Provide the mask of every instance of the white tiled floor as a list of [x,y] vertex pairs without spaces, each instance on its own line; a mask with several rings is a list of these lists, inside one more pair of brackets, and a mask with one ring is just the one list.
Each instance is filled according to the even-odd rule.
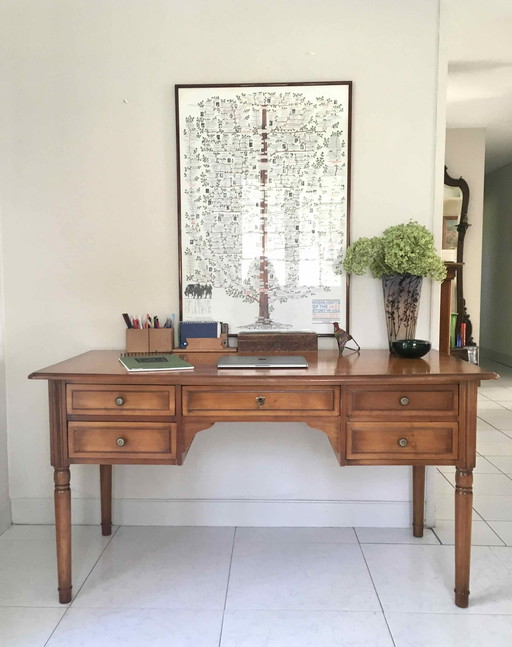
[[459,609],[453,605],[453,467],[437,469],[437,526],[418,541],[408,529],[342,528],[222,528],[120,527],[111,538],[103,538],[96,527],[74,526],[74,599],[71,605],[59,605],[56,597],[53,528],[42,526],[13,526],[0,537],[0,647],[136,647],[436,647],[476,647],[512,645],[512,369],[502,366],[488,366],[503,376],[497,383],[483,383],[479,398],[478,458],[475,479],[471,598],[469,609]]

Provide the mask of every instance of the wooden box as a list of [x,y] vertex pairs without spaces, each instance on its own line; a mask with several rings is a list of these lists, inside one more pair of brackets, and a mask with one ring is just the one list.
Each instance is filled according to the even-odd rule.
[[267,353],[265,352],[316,351],[318,348],[318,341],[317,334],[313,332],[296,332],[260,333],[256,332],[254,333],[240,333],[238,336],[238,350],[241,352],[248,352]]
[[182,352],[236,352],[237,348],[232,348],[227,345],[227,334],[222,334],[217,338],[188,338],[186,348],[182,349]]

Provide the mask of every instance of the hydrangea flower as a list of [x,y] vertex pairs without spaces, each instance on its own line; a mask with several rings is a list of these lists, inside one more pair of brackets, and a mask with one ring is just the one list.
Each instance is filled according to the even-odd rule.
[[374,278],[378,278],[390,274],[410,274],[422,277],[428,277],[441,282],[446,276],[446,269],[443,261],[436,251],[432,234],[422,225],[414,221],[408,223],[392,226],[386,229],[381,237],[361,238],[347,248],[344,258],[339,261],[336,270],[340,274],[344,272],[362,276],[368,270]]

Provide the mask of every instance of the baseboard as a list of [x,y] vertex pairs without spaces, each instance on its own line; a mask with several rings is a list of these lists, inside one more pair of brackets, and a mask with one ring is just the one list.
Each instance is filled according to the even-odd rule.
[[512,367],[512,356],[481,347],[480,348],[480,364],[482,364],[482,360],[486,359],[500,364],[503,364],[509,367]]
[[[408,501],[336,501],[226,500],[150,500],[118,499],[113,501],[113,523],[122,525],[205,526],[328,527],[410,527],[412,503]],[[25,499],[12,499],[12,512],[13,524],[52,524],[54,520],[53,499]],[[98,525],[100,517],[100,505],[98,499],[72,499],[72,523]]]
[[8,529],[12,522],[11,508],[11,504],[9,499],[0,505],[0,534],[4,532],[4,531]]

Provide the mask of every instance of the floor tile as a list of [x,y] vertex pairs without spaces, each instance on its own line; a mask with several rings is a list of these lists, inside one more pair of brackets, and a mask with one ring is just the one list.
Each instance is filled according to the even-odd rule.
[[497,429],[502,430],[512,430],[512,411],[504,409],[500,411],[496,410],[484,410],[479,412],[479,416],[483,421],[488,423]]
[[480,451],[481,443],[483,442],[487,443],[492,442],[507,442],[510,438],[506,432],[501,431],[494,429],[490,430],[482,431],[477,432],[477,451]]
[[512,521],[512,496],[486,495],[475,494],[473,500],[473,506],[474,508],[482,518],[488,521]]
[[319,610],[372,611],[380,608],[359,544],[279,543],[261,543],[235,542],[227,602],[227,609]]
[[[55,529],[54,525],[24,525],[12,524],[0,537],[0,541],[24,541],[28,540],[47,541],[51,541],[55,542]],[[73,526],[73,532],[78,531],[79,526]]]
[[497,362],[484,358],[481,363],[481,367],[488,371],[492,371],[496,373],[500,376],[497,381],[491,381],[491,383],[497,383],[501,384],[501,382],[512,378],[512,367],[510,367],[505,364]]
[[12,607],[0,607],[0,631],[2,647],[44,647],[52,632],[66,611],[67,607],[56,608]]
[[358,647],[394,647],[383,614],[379,612],[291,611],[257,611],[231,610],[226,611],[222,635],[221,647],[339,647],[343,646]]
[[512,401],[512,390],[504,386],[500,385],[501,386],[490,386],[484,387],[483,392],[486,397],[495,401]]
[[[491,545],[502,546],[504,543],[489,526],[486,522],[477,519],[473,521],[472,528],[472,545],[486,546]],[[443,545],[454,545],[455,541],[455,522],[452,520],[437,520],[434,529],[435,533]]]
[[[57,590],[57,572],[55,550],[55,531],[53,526],[12,526],[0,537],[0,606],[60,607]],[[72,562],[74,587],[73,592],[77,592],[103,551],[110,541],[112,537],[103,537],[98,526],[73,526],[73,541]]]
[[498,473],[496,466],[491,463],[487,458],[479,455],[477,455],[476,460],[476,465],[473,471],[473,474],[484,473]]
[[512,521],[491,521],[488,522],[491,527],[498,535],[504,542],[508,546],[512,546]]
[[[478,411],[488,410],[492,409],[497,410],[501,410],[507,407],[497,401],[495,401],[488,399],[479,399],[477,406]],[[511,405],[512,403],[506,403]]]
[[[496,428],[494,427],[489,423],[479,417],[478,419],[477,417],[477,430],[478,434],[479,434],[486,431],[496,431]],[[500,410],[504,410],[503,408]]]
[[508,570],[512,576],[512,547],[491,547],[493,552],[500,560],[505,566]]
[[73,607],[106,608],[155,608],[222,609],[224,605],[234,533],[234,528],[196,527],[121,527],[73,603]]
[[455,478],[455,473],[449,474],[444,474],[440,472],[435,473],[435,490],[436,494],[454,494],[454,486],[452,483]]
[[[500,473],[496,474],[488,474],[474,473],[473,482],[473,490],[475,495],[512,495],[512,480],[505,475]],[[455,474],[451,475],[446,475],[446,478],[454,487],[455,483]]]
[[272,543],[276,542],[309,543],[357,543],[357,538],[353,528],[321,528],[307,527],[303,528],[271,527],[267,528],[261,527],[242,527],[236,529],[236,541],[259,542]]
[[455,519],[454,498],[454,494],[436,494],[434,502],[435,510],[435,516],[436,522],[439,520],[450,520]]
[[[474,474],[479,473],[500,473],[499,469],[485,458],[478,455],[476,461],[476,466],[473,472]],[[455,466],[438,466],[438,471],[444,474],[455,474]]]
[[[28,541],[49,542],[53,547],[55,544],[55,527],[53,524],[43,525],[30,525],[12,524],[0,537],[0,541]],[[96,526],[72,525],[73,541],[94,541],[104,547],[108,544],[110,540],[117,530],[119,526],[113,526],[112,536],[103,537],[101,534],[101,526]]]
[[393,613],[386,614],[396,647],[466,647],[503,646],[512,644],[512,622],[509,615],[488,615],[484,616],[471,613],[469,608],[465,614]]
[[512,405],[512,402],[503,403],[499,402],[495,402],[494,400],[488,400],[486,401],[478,402],[478,411],[485,411],[490,409],[494,409],[498,411],[502,411],[504,409],[508,409],[507,404]]
[[488,455],[485,459],[492,464],[501,471],[506,474],[512,475],[512,456]]
[[484,370],[489,370],[494,372],[500,377],[496,380],[486,380],[481,383],[480,387],[480,391],[484,393],[489,389],[493,389],[497,387],[510,388],[512,385],[512,374],[508,371],[510,371],[510,367],[506,367],[503,365],[497,365]]
[[[455,520],[455,493],[452,494],[437,494],[434,501],[435,509],[435,520]],[[481,519],[480,515],[475,511],[475,506],[473,506],[473,519]]]
[[128,610],[124,609],[78,609],[72,608],[68,612],[49,641],[47,647],[94,647],[119,645],[125,647],[217,647],[219,643],[223,611],[151,609]]
[[[446,613],[481,613],[512,614],[512,574],[503,568],[503,564],[489,547],[474,546],[472,550],[471,573],[471,591],[469,611],[455,606],[453,589],[454,551],[452,546],[371,545],[366,543],[362,548],[367,560],[377,592],[385,613],[393,612]],[[494,550],[506,550],[506,548],[497,548]]]
[[488,441],[484,439],[479,439],[477,448],[479,453],[485,456],[495,455],[502,456],[512,456],[512,438],[501,441]]
[[412,535],[412,528],[355,528],[360,543],[395,544],[439,544],[439,541],[431,529],[425,527],[423,537],[417,538]]

